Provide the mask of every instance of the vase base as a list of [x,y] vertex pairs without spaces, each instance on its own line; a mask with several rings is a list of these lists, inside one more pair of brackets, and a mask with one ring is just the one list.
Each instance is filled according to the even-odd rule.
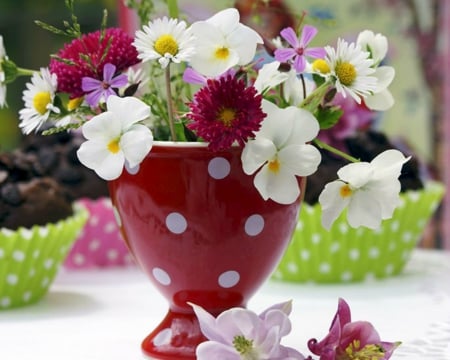
[[145,338],[141,345],[143,353],[151,359],[172,360],[196,359],[195,352],[198,344],[206,340],[204,336],[201,332],[197,318],[194,313],[179,313],[169,310],[166,316],[153,332]]

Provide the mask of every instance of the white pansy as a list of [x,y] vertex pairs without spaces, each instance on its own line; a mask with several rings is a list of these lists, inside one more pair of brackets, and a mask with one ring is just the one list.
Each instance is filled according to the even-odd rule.
[[368,95],[365,99],[365,103],[370,110],[382,111],[386,111],[394,105],[394,99],[391,93],[388,89],[394,78],[395,74],[394,68],[390,66],[379,66],[381,62],[385,59],[388,49],[388,41],[386,37],[379,33],[375,34],[373,31],[365,30],[358,34],[357,43],[361,48],[369,53],[369,57],[375,62],[372,67],[376,69],[373,75],[377,78],[377,85],[372,95]]
[[235,65],[245,65],[251,62],[254,58],[256,51],[257,44],[262,44],[263,40],[259,34],[249,27],[240,23],[240,19],[239,12],[233,8],[228,8],[217,13],[205,21],[199,21],[192,24],[191,28],[196,40],[196,52],[192,57],[190,63],[193,68],[198,72],[209,77],[215,77],[220,75]]
[[19,126],[24,134],[28,134],[35,130],[37,131],[48,119],[51,113],[60,114],[60,109],[54,105],[55,94],[57,89],[57,77],[55,74],[51,74],[48,68],[41,68],[40,73],[34,73],[31,79],[31,82],[26,85],[27,89],[23,93],[23,99],[25,104],[25,108],[21,109],[19,113],[21,122],[20,120]]
[[135,38],[133,44],[136,48],[138,52],[138,58],[144,61],[154,60],[158,60],[163,68],[167,67],[170,62],[178,63],[189,61],[191,56],[195,53],[194,44],[194,39],[185,22],[174,19],[170,19],[163,17],[150,22],[147,25],[143,26],[143,30],[136,31]]
[[322,223],[325,228],[329,229],[333,223],[344,209],[347,208],[347,218],[351,227],[365,226],[372,229],[377,229],[380,225],[382,220],[391,218],[394,210],[400,203],[399,195],[401,186],[398,178],[404,163],[409,160],[400,151],[391,149],[381,153],[370,162],[351,163],[341,168],[337,174],[339,179],[327,184],[319,197],[319,201],[322,207]]
[[374,61],[368,57],[369,53],[362,50],[360,46],[354,43],[349,43],[342,39],[338,39],[337,45],[336,49],[330,46],[325,47],[327,55],[325,60],[329,68],[330,73],[334,78],[337,91],[345,97],[349,95],[359,104],[362,99],[372,94],[377,88],[377,78],[373,75],[376,70],[372,68]]
[[356,43],[360,46],[362,50],[369,52],[370,56],[373,59],[375,67],[376,65],[377,67],[387,54],[388,48],[388,42],[387,38],[383,35],[379,33],[376,34],[372,31],[368,30],[364,30],[358,34]]
[[87,141],[82,144],[77,152],[78,157],[81,163],[87,167],[93,170],[102,178],[106,180],[113,180],[119,177],[123,170],[125,164],[131,168],[136,167],[145,157],[151,149],[153,141],[153,136],[151,130],[144,125],[137,123],[149,117],[150,113],[150,107],[137,98],[131,97],[122,98],[115,96],[110,96],[107,100],[107,111],[100,114],[94,117],[83,125],[82,130],[83,134]]
[[298,77],[296,71],[292,68],[288,73],[288,79],[284,82],[283,95],[285,101],[294,106],[299,106],[308,95],[312,93],[315,88],[315,84],[312,80],[307,77],[304,77],[303,80]]
[[281,62],[275,61],[268,63],[264,64],[259,71],[256,79],[253,85],[260,94],[264,94],[268,90],[286,81],[289,77],[288,72],[279,71],[280,63]]
[[314,146],[306,143],[315,138],[319,130],[319,124],[311,113],[303,109],[292,106],[282,109],[267,100],[263,100],[262,107],[267,116],[264,120],[260,129],[257,133],[254,140],[249,140],[246,144],[241,157],[244,172],[249,175],[256,172],[254,183],[264,200],[271,199],[282,204],[289,204],[295,201],[300,194],[297,176],[308,176],[315,172],[321,160],[320,153]]

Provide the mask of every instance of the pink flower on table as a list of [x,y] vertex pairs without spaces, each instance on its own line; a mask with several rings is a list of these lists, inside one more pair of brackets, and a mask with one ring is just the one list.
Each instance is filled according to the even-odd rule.
[[103,80],[99,80],[95,78],[89,77],[82,77],[82,89],[86,94],[85,99],[88,104],[92,107],[96,107],[99,103],[106,102],[106,101],[110,95],[117,95],[115,90],[127,85],[128,81],[128,76],[125,74],[120,74],[114,77],[116,70],[116,66],[112,64],[106,63],[103,69]]
[[300,73],[304,71],[307,63],[306,56],[317,58],[323,58],[326,54],[324,48],[317,47],[311,48],[306,48],[316,35],[318,30],[314,27],[309,25],[305,25],[299,38],[293,29],[290,27],[283,29],[280,33],[281,37],[285,39],[291,47],[287,48],[281,48],[274,51],[275,59],[281,62],[293,61],[293,65],[296,71]]
[[343,299],[339,299],[338,308],[332,323],[329,334],[320,342],[315,339],[308,340],[308,348],[314,354],[320,356],[319,360],[386,360],[390,358],[395,350],[400,344],[399,342],[389,342],[381,341],[380,336],[371,323],[364,321],[351,322],[351,315],[349,306]]
[[288,316],[292,310],[291,301],[272,306],[259,315],[247,309],[241,308],[233,308],[225,311],[215,318],[198,305],[190,304],[198,318],[201,330],[208,340],[200,344],[196,350],[197,360],[225,359],[230,360],[257,360],[261,359],[280,360],[305,360],[304,356],[294,349],[280,345],[281,339],[291,331],[291,323]]

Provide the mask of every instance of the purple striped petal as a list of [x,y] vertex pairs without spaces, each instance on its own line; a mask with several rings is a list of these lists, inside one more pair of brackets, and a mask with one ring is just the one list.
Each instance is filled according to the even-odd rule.
[[299,46],[300,44],[296,34],[294,30],[290,27],[283,29],[280,33],[281,36],[294,48],[300,47]]
[[296,54],[295,50],[291,48],[283,48],[281,49],[276,49],[274,53],[275,58],[276,60],[281,62],[285,62],[293,58]]

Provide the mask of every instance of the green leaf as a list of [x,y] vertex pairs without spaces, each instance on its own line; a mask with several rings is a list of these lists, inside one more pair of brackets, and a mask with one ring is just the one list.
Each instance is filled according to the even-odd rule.
[[324,106],[319,106],[316,111],[315,115],[319,123],[321,129],[328,129],[332,127],[338,122],[341,117],[343,113],[343,111],[340,107],[334,106],[330,106],[322,107]]

